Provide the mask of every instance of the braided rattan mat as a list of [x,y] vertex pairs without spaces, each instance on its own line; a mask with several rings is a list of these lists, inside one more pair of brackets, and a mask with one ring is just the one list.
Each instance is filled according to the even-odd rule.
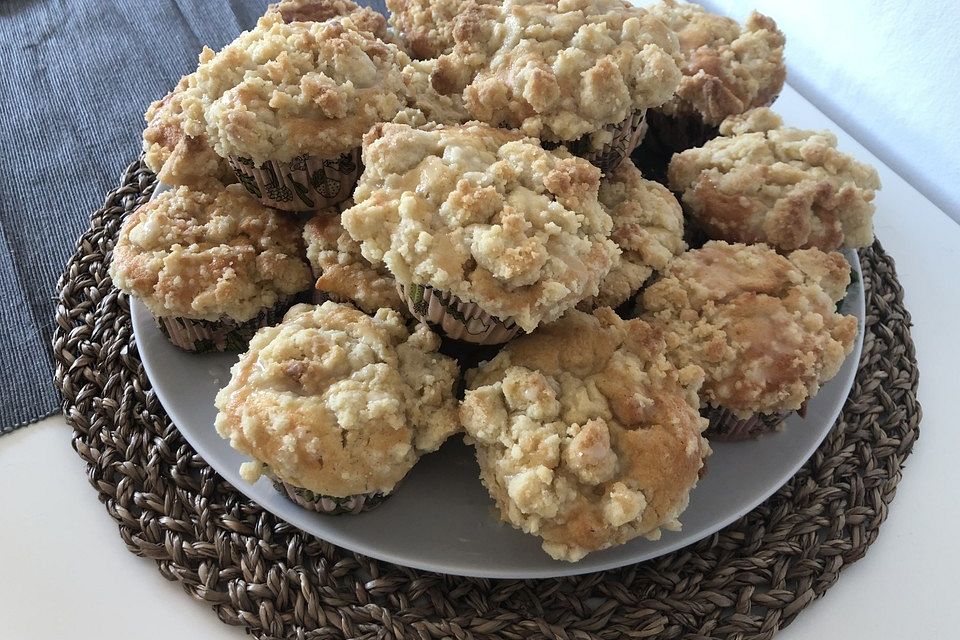
[[906,312],[892,262],[878,244],[861,252],[867,302],[866,339],[856,381],[836,427],[800,472],[769,500],[731,526],[687,548],[633,567],[570,578],[530,581],[471,579],[420,572],[354,555],[304,533],[264,511],[225,482],[192,450],[166,416],[141,366],[130,325],[128,301],[113,288],[106,269],[121,219],[151,193],[155,176],[134,162],[92,220],[62,278],[54,346],[65,417],[74,428],[74,447],[88,464],[88,475],[131,552],[155,559],[163,576],[180,582],[188,593],[211,604],[223,622],[245,626],[259,638],[567,638],[768,639],[834,583],[843,568],[863,556],[885,518],[906,458],[918,433],[917,370]]

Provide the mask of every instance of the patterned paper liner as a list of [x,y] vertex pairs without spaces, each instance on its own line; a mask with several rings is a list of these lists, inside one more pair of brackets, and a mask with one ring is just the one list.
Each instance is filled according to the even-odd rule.
[[362,169],[360,147],[332,159],[302,154],[289,162],[268,161],[257,167],[251,159],[235,156],[227,158],[240,182],[248,192],[267,206],[277,209],[294,212],[319,210],[335,206],[351,196]]
[[755,439],[763,435],[779,429],[783,422],[792,412],[787,412],[772,414],[754,414],[747,418],[740,418],[730,410],[720,407],[708,407],[703,415],[709,420],[709,425],[704,434],[708,439],[731,442]]
[[563,143],[572,154],[586,159],[607,174],[616,169],[626,157],[630,155],[644,138],[647,128],[645,110],[637,110],[622,122],[615,124],[608,125],[602,129],[613,134],[613,139],[598,150],[592,149],[590,133],[574,141],[566,142],[544,141],[542,146],[547,149],[557,148]]
[[276,490],[286,496],[297,505],[309,510],[328,515],[355,514],[370,510],[378,506],[388,499],[391,494],[375,493],[361,494],[340,498],[323,495],[274,479],[273,483]]
[[477,304],[466,302],[447,292],[438,291],[429,286],[416,284],[405,286],[398,283],[397,288],[402,298],[406,300],[411,313],[418,319],[438,328],[443,334],[452,339],[484,345],[503,344],[521,332],[520,327],[510,320],[501,320],[482,310]]
[[161,331],[175,346],[186,351],[198,353],[232,351],[245,351],[250,341],[259,328],[277,323],[290,305],[292,298],[285,298],[275,306],[261,311],[256,317],[243,322],[238,322],[226,316],[215,321],[192,319],[180,317],[161,317],[155,319]]
[[720,133],[718,127],[706,124],[698,112],[682,113],[675,116],[665,114],[657,110],[650,110],[647,115],[648,131],[642,142],[632,155],[632,159],[645,178],[667,184],[667,169],[674,153],[678,153],[688,149],[700,147]]

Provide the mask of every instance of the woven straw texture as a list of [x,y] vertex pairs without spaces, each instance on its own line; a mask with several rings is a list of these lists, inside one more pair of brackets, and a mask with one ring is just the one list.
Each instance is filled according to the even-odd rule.
[[131,552],[154,559],[163,577],[180,582],[187,593],[210,604],[224,623],[246,626],[256,638],[464,638],[653,639],[768,639],[836,581],[842,569],[862,556],[878,534],[918,431],[917,368],[909,331],[910,324],[892,262],[878,244],[861,252],[867,300],[866,337],[857,379],[836,427],[801,471],[769,500],[729,527],[685,549],[639,565],[579,577],[531,581],[471,579],[415,571],[346,552],[280,521],[232,488],[193,451],[166,416],[142,368],[130,324],[127,298],[113,288],[106,268],[122,217],[148,198],[156,178],[136,161],[93,218],[62,278],[54,347],[65,418],[74,428],[74,448],[87,463],[88,476]]

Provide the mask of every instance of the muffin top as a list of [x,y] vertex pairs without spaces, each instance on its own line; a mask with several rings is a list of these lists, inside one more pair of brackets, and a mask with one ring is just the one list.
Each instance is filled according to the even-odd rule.
[[[628,119],[633,112],[662,104],[671,98],[680,80],[678,38],[649,13],[622,0],[505,0],[501,5],[475,5],[458,16],[454,33],[456,45],[451,53],[440,57],[432,81],[439,93],[462,93],[467,109],[475,119],[495,125],[505,125],[522,130],[525,134],[553,141],[572,141]],[[610,140],[597,138],[594,142],[596,149]]]
[[601,174],[595,166],[562,150],[546,151],[537,142],[518,133],[477,124],[420,130],[397,124],[379,124],[364,139],[363,160],[365,168],[354,196],[356,204],[342,214],[342,223],[352,237],[360,242],[363,256],[374,264],[385,263],[399,283],[427,285],[453,294],[504,321],[512,319],[528,333],[541,323],[551,321],[589,295],[596,295],[598,284],[617,260],[617,248],[608,238],[612,222],[596,198]]
[[299,22],[322,22],[341,17],[348,17],[358,30],[371,33],[376,37],[384,41],[389,41],[391,37],[387,27],[387,19],[380,13],[368,7],[361,7],[351,0],[283,0],[268,6],[267,13],[278,13],[284,22],[288,23]]
[[[406,312],[406,305],[397,292],[395,280],[383,264],[375,268],[361,254],[360,245],[347,234],[342,225],[338,211],[320,211],[306,223],[303,236],[308,259],[317,278],[315,286],[317,290],[337,298],[349,301],[366,313],[374,313],[381,308],[392,308],[402,313]],[[347,208],[353,204],[349,199],[342,207]]]
[[366,19],[356,23],[351,15],[335,17],[323,22],[285,21],[280,11],[268,11],[251,31],[245,32],[216,54],[205,47],[196,74],[196,86],[190,93],[188,135],[206,133],[218,155],[250,158],[258,165],[268,160],[287,161],[304,154],[333,158],[358,146],[365,131],[376,122],[390,120],[403,105],[404,87],[400,70],[409,60],[405,53],[363,29],[370,26]]
[[461,124],[470,120],[470,116],[463,103],[462,95],[458,94],[445,95],[438,93],[431,83],[431,76],[436,68],[437,60],[414,60],[403,68],[402,75],[405,88],[408,107],[419,111],[423,116],[422,123],[448,124]]
[[232,184],[236,179],[232,169],[211,147],[204,132],[194,137],[184,134],[182,126],[184,117],[182,99],[195,82],[194,75],[183,77],[176,87],[163,98],[150,104],[144,116],[147,125],[142,136],[143,140],[144,162],[164,184],[176,186],[187,186],[197,189],[210,185],[215,188],[219,184]]
[[699,5],[671,0],[663,0],[649,8],[650,12],[677,33],[683,62],[681,68],[683,76],[674,98],[660,109],[669,114],[697,112],[707,124],[717,125],[727,116],[739,114],[752,108],[769,105],[781,92],[786,76],[783,53],[785,39],[773,19],[753,11],[743,26],[732,19],[710,13]]
[[386,0],[386,5],[390,13],[390,23],[403,39],[413,57],[420,59],[432,59],[450,51],[454,44],[454,33],[457,18],[473,4],[492,4],[494,0]]
[[662,328],[671,351],[668,356],[678,366],[695,363],[707,372],[701,395],[709,405],[727,408],[744,418],[755,413],[777,413],[796,410],[826,382],[836,374],[847,355],[851,354],[857,333],[857,319],[837,312],[836,304],[844,295],[850,280],[850,267],[840,253],[825,253],[817,249],[797,250],[785,257],[764,245],[729,244],[715,241],[680,256],[669,265],[661,278],[642,293],[643,318]]
[[138,208],[125,220],[114,248],[110,272],[114,284],[123,291],[141,299],[155,317],[171,316],[215,321],[224,316],[240,322],[248,320],[279,301],[310,286],[310,269],[304,261],[300,227],[293,219],[279,214],[251,199],[240,185],[235,184],[206,192],[194,191],[184,187],[165,192]]
[[468,389],[460,409],[460,420],[475,443],[483,481],[496,502],[503,520],[543,539],[543,549],[554,558],[575,562],[589,552],[623,543],[641,534],[655,540],[661,527],[675,531],[710,448],[701,434],[707,422],[699,416],[698,390],[704,373],[697,365],[676,369],[665,357],[665,343],[657,330],[641,320],[623,321],[606,307],[591,315],[571,310],[562,319],[508,344],[493,360],[468,374]]
[[828,251],[842,247],[862,247],[873,243],[873,201],[880,182],[875,169],[837,150],[837,138],[829,131],[809,131],[784,127],[780,117],[764,107],[727,119],[720,126],[721,136],[710,141],[700,148],[690,149],[674,156],[668,171],[671,189],[680,193],[696,222],[711,239],[750,243],[764,242],[782,250],[815,247]]
[[438,449],[445,439],[459,429],[453,388],[459,372],[454,360],[437,353],[439,338],[422,325],[411,334],[398,313],[384,308],[371,317],[348,305],[327,302],[320,306],[298,305],[289,310],[281,325],[260,329],[231,371],[231,381],[216,396],[216,430],[235,449],[263,464],[245,465],[241,470],[246,480],[255,481],[266,464],[271,474],[288,483],[326,496],[343,497],[368,493],[389,493],[423,454]]
[[601,180],[599,191],[599,202],[611,216],[613,223],[612,239],[621,249],[620,261],[600,283],[598,295],[583,301],[580,306],[584,310],[600,306],[618,307],[629,299],[654,272],[664,269],[671,259],[686,249],[683,237],[683,215],[680,205],[668,189],[658,183],[643,179],[639,170],[626,158],[611,175]]

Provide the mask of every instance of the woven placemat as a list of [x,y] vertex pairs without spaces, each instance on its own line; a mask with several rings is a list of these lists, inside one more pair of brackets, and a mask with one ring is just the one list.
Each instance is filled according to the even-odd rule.
[[906,310],[892,262],[878,244],[861,252],[867,307],[865,344],[855,384],[834,430],[798,474],[766,502],[729,527],[689,547],[642,564],[571,578],[521,581],[460,578],[412,570],[350,553],[305,533],[271,515],[231,487],[196,454],[165,415],[141,366],[130,323],[128,300],[113,288],[106,269],[121,219],[150,195],[156,178],[137,161],[124,172],[121,187],[109,195],[76,248],[61,281],[54,347],[65,418],[75,428],[73,445],[88,465],[88,475],[131,552],[154,559],[164,577],[180,582],[189,594],[211,604],[223,622],[245,626],[258,638],[555,638],[768,639],[834,583],[842,569],[862,556],[877,535],[918,432],[917,369]]

